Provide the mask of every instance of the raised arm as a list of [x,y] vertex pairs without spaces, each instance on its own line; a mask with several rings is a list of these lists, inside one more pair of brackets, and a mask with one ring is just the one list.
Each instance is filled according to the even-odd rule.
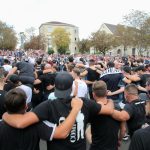
[[76,118],[76,117],[78,113],[81,109],[83,104],[83,101],[81,99],[77,98],[73,98],[71,103],[72,109],[70,113],[67,118],[66,118],[64,122],[63,122],[57,127],[56,128],[54,135],[53,139],[54,138],[58,138],[65,139],[67,137],[71,130],[75,122]]

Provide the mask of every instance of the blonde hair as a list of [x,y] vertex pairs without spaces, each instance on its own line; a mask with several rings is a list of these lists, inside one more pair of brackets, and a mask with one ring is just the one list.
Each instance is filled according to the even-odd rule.
[[107,96],[107,86],[105,82],[103,81],[95,81],[93,84],[92,89],[96,96],[99,97],[103,97]]

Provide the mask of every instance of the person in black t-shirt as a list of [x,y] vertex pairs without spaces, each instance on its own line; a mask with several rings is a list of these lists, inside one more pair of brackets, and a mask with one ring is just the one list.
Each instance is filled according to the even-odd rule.
[[95,62],[92,58],[90,61],[89,59],[89,68],[88,68],[80,75],[82,76],[86,76],[86,82],[88,86],[90,99],[93,99],[92,88],[92,86],[93,82],[99,80],[99,76],[100,76],[99,72],[96,68],[95,66]]
[[[0,149],[3,150],[20,150],[18,149],[25,150],[39,150],[39,139],[41,138],[45,140],[52,140],[53,136],[53,134],[55,131],[55,125],[48,122],[43,123],[39,123],[22,130],[18,129],[16,129],[10,126],[3,121],[1,119],[0,124]],[[16,114],[25,113],[26,107],[26,96],[23,90],[17,88],[12,90],[11,90],[6,94],[5,98],[5,102],[4,102],[8,113],[12,114]]]
[[135,132],[132,138],[129,148],[129,150],[150,150],[150,143],[149,145],[150,141],[150,126],[149,126],[144,129],[140,129],[136,131]]
[[4,99],[6,92],[4,90],[0,90],[0,120],[2,117],[3,113],[7,112],[6,111],[5,107],[4,106]]
[[[3,121],[0,122],[0,149],[3,150],[20,150],[18,149],[25,150],[39,150],[38,144],[39,140],[39,138],[41,138],[48,141],[52,140],[52,138],[59,139],[64,139],[69,133],[75,121],[75,119],[78,113],[82,106],[83,102],[79,99],[74,99],[71,104],[72,108],[72,109],[69,115],[64,122],[57,127],[56,128],[56,124],[53,124],[47,121],[44,121],[44,123],[40,123],[36,124],[24,129],[20,130],[21,129],[16,129],[10,126]],[[25,114],[26,106],[26,96],[23,90],[17,88],[12,90],[7,93],[5,103],[7,111],[9,114],[19,116],[19,114],[22,114],[27,115]],[[35,120],[36,123],[39,120]],[[33,116],[32,116],[30,121],[31,121]]]
[[131,75],[126,75],[128,74],[124,75],[130,80],[134,82],[138,82],[138,89],[141,91],[139,92],[143,91],[147,91],[145,89],[147,80],[148,80],[149,77],[150,79],[150,73],[147,71],[145,71],[145,67],[143,66],[139,66],[135,69],[137,70],[137,74]]
[[[71,99],[70,95],[72,91],[73,78],[69,73],[65,72],[60,72],[62,73],[58,73],[55,79],[55,96],[59,99],[52,101],[46,101],[37,106],[33,111],[34,112],[27,113],[24,117],[24,115],[15,116],[17,115],[9,115],[6,113],[3,117],[4,120],[8,123],[16,127],[17,127],[19,123],[23,124],[19,127],[27,127],[27,126],[32,124],[39,120],[47,120],[56,124],[59,125],[66,119],[71,109]],[[48,150],[52,150],[50,149],[57,150],[86,150],[86,146],[85,131],[87,123],[91,121],[92,118],[99,114],[104,114],[108,115],[112,114],[113,110],[113,105],[112,101],[109,101],[107,105],[105,105],[97,104],[96,102],[85,99],[81,99],[83,100],[83,106],[81,110],[78,114],[75,122],[70,133],[65,140],[53,140],[52,142],[48,142]]]
[[6,112],[6,110],[4,106],[4,100],[6,92],[6,91],[3,90],[4,84],[3,78],[2,80],[0,77],[0,119],[1,119],[4,112]]
[[124,90],[123,79],[124,78],[123,75],[120,70],[114,68],[115,65],[114,62],[110,62],[112,61],[108,62],[107,67],[108,65],[108,69],[103,72],[100,77],[100,80],[103,80],[107,85],[108,89],[110,92],[108,94],[108,98],[112,99],[114,102],[118,102],[117,103],[122,101],[119,96],[120,93],[123,93]]
[[146,120],[147,118],[146,123],[148,123],[150,126],[150,79],[149,79],[146,84],[146,88],[144,89],[146,89],[146,93],[140,93],[139,96],[141,100],[146,102]]
[[44,68],[45,72],[47,70],[51,70],[51,72],[44,73],[44,72],[43,70],[40,76],[39,74],[38,80],[37,78],[34,82],[34,87],[35,85],[38,86],[38,84],[42,84],[41,85],[43,92],[43,100],[47,100],[48,99],[48,95],[53,92],[54,92],[54,85],[56,74],[56,72],[53,72],[53,70],[50,64],[46,64]]
[[125,87],[124,95],[127,102],[124,107],[122,111],[120,111],[114,110],[114,112],[112,116],[115,119],[122,121],[127,121],[127,123],[129,134],[132,138],[133,132],[140,128],[145,124],[146,118],[145,105],[145,101],[141,101],[139,98],[138,94],[138,90],[137,86],[133,84],[130,84]]
[[[118,150],[118,141],[121,141],[123,136],[124,136],[126,128],[124,123],[117,121],[110,116],[103,115],[99,115],[94,117],[91,122],[91,126],[92,142],[90,150]],[[93,92],[93,96],[97,103],[100,102],[105,105],[108,103],[109,99],[107,99],[107,86],[105,82],[103,81],[97,81],[93,83],[93,88],[92,86]],[[120,108],[116,105],[115,104],[115,109],[119,109]],[[119,128],[120,130],[121,128],[120,133],[118,138]]]
[[17,75],[15,74],[11,75],[10,74],[9,80],[6,81],[4,85],[4,88],[3,89],[7,92],[12,89],[18,86],[19,84],[19,79]]

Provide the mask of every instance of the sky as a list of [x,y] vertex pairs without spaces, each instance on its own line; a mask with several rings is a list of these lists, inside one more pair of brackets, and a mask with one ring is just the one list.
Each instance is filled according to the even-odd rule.
[[139,10],[143,11],[150,12],[150,0],[0,0],[0,20],[14,27],[14,28],[17,33],[24,32],[26,28],[34,27],[38,30],[39,26],[43,23],[53,21],[58,21],[67,23],[72,24],[79,27],[79,35],[80,39],[89,37],[91,33],[97,31],[100,27],[102,23],[117,24],[123,22],[123,16],[129,14],[131,10]]

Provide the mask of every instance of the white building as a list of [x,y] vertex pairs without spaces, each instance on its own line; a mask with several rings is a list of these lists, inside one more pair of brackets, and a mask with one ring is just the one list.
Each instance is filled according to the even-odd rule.
[[[129,48],[128,46],[126,51],[124,51],[124,48],[121,44],[121,46],[119,46],[107,52],[109,53],[109,54],[114,56],[118,55],[122,56],[127,55],[138,55],[138,50],[135,48],[130,46]],[[117,27],[117,25],[110,24],[106,23],[103,23],[100,28],[99,30],[101,31],[105,31],[106,33],[111,34],[113,35],[116,31]],[[146,52],[142,55],[147,55]]]
[[[70,24],[60,22],[56,22],[55,21],[51,22],[48,22],[41,24],[40,28],[39,26],[39,31],[40,35],[44,35],[47,41],[46,45],[46,49],[45,50],[47,51],[49,47],[52,47],[51,38],[51,33],[57,28],[64,28],[68,33],[69,31],[70,37],[70,43],[69,48],[70,54],[74,54],[78,52],[78,49],[77,44],[79,40],[79,34],[78,27],[75,26]],[[55,51],[56,53],[56,49],[53,47]]]

